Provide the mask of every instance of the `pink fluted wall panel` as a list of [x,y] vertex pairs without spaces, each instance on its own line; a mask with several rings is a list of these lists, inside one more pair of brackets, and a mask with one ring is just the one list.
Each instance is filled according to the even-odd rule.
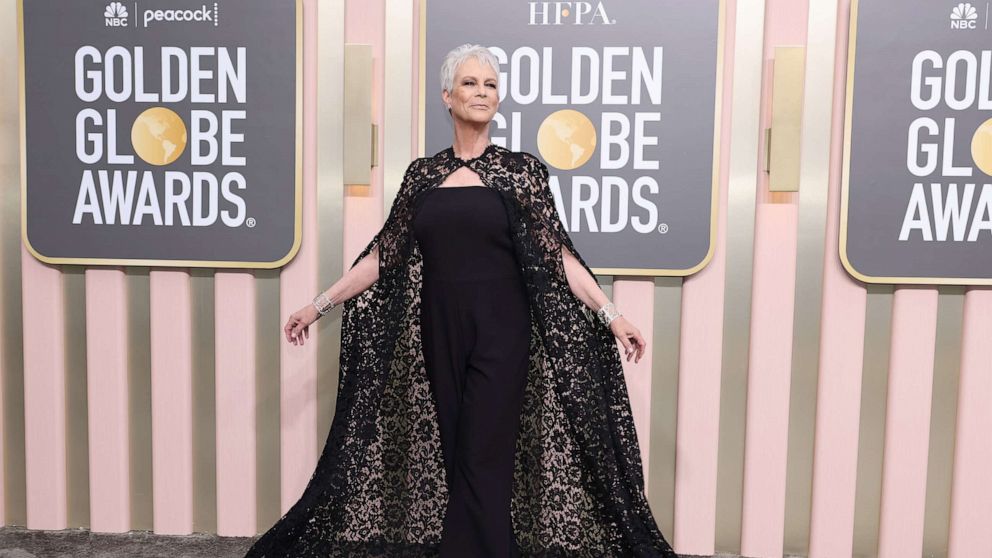
[[130,482],[130,438],[128,359],[128,320],[126,275],[121,267],[90,268],[85,271],[86,291],[86,318],[88,414],[90,513],[90,530],[96,532],[125,532],[131,529]]
[[992,477],[988,473],[988,464],[992,462],[992,408],[989,402],[992,397],[992,333],[992,291],[984,287],[974,287],[967,290],[964,303],[962,351],[954,458],[950,527],[948,545],[948,558],[967,558],[992,553],[992,489]]
[[798,206],[790,203],[759,203],[757,207],[752,292],[751,328],[748,372],[741,553],[747,556],[778,556],[783,553],[786,474],[792,353],[792,333],[795,291]]
[[892,312],[892,332],[887,393],[881,510],[878,554],[880,558],[890,558],[922,555],[927,472],[938,295],[936,288],[905,286],[895,288]]
[[256,400],[256,323],[255,280],[251,272],[218,272],[214,277],[215,297],[215,357],[217,534],[225,536],[253,536],[256,532]]
[[152,412],[153,501],[154,531],[160,534],[190,534],[193,528],[192,328],[190,276],[186,270],[150,270],[150,311]]
[[34,258],[22,244],[21,249],[23,324],[26,488],[27,498],[27,528],[32,529],[63,529],[67,527],[66,414],[65,350],[62,275],[59,267],[45,264]]

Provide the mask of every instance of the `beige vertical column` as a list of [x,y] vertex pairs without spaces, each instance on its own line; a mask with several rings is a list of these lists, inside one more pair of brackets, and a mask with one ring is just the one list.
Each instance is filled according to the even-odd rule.
[[[20,239],[20,201],[19,197],[20,163],[20,114],[18,68],[19,56],[10,55],[0,58],[0,76],[15,76],[0,83],[0,182],[6,186],[0,190],[0,256],[3,260],[0,264],[0,433],[4,434],[0,447],[0,461],[6,465],[0,468],[0,524],[7,525],[18,520],[13,495],[23,492],[23,464],[15,461],[23,457],[19,443],[22,439],[23,429],[17,422],[24,419],[18,408],[23,390],[13,382],[20,381],[21,370],[15,370],[15,356],[21,352],[13,341],[20,333],[20,315],[13,321],[14,307],[20,297],[20,272],[18,262],[21,256]],[[18,9],[15,2],[0,3],[0,52],[16,53],[18,49],[17,16]],[[8,435],[8,429],[13,430],[17,437]],[[7,417],[18,417],[11,422]]]
[[[765,0],[736,0],[733,38],[733,96],[727,100],[731,110],[729,179],[726,210],[720,213],[725,220],[724,268],[721,287],[723,291],[722,337],[708,339],[707,350],[720,352],[719,411],[712,414],[719,419],[715,497],[704,502],[714,501],[713,529],[715,547],[721,550],[738,550],[741,538],[746,382],[750,326],[756,194],[758,188],[761,89],[766,13]],[[684,306],[684,313],[692,312],[693,304]],[[683,372],[682,377],[694,375],[691,370]],[[686,551],[695,552],[690,546]]]
[[[316,162],[317,217],[319,257],[318,289],[326,289],[341,277],[351,262],[343,262],[342,253],[343,224],[344,136],[344,1],[321,2],[318,7],[317,65],[316,150],[320,154]],[[342,310],[340,306],[318,321],[317,333],[320,338],[318,348],[318,437],[329,432],[336,406],[339,371]]]
[[417,82],[411,80],[414,52],[411,48],[414,36],[413,20],[414,8],[412,0],[386,0],[385,9],[384,112],[384,137],[383,170],[384,214],[387,214],[407,168],[412,159],[412,122]]
[[[792,347],[792,385],[790,399],[788,452],[784,544],[785,550],[811,553],[812,537],[814,474],[819,465],[815,465],[817,417],[823,403],[818,402],[820,382],[825,380],[819,368],[820,348],[823,320],[822,310],[825,278],[829,271],[826,259],[829,221],[828,206],[832,114],[835,98],[835,50],[837,39],[837,0],[822,0],[808,3],[805,74],[801,140],[800,185],[798,216],[795,308]],[[823,455],[841,467],[856,462],[857,437],[834,441],[844,445]],[[845,498],[844,492],[849,486],[853,495],[853,484],[842,486],[847,479],[832,472],[827,475],[840,481],[838,498]],[[824,416],[830,423],[840,409],[825,412]],[[851,409],[844,401],[838,400],[845,412]],[[832,528],[822,533],[831,537]],[[839,426],[838,432],[852,432]],[[845,451],[853,446],[854,452]]]

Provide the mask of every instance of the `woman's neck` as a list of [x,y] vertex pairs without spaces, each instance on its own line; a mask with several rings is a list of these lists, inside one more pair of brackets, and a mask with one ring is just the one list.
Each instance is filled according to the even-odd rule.
[[456,157],[463,159],[471,159],[480,156],[485,150],[490,143],[489,135],[488,131],[489,127],[489,123],[477,127],[466,124],[459,124],[457,121],[454,128],[454,140],[452,146]]

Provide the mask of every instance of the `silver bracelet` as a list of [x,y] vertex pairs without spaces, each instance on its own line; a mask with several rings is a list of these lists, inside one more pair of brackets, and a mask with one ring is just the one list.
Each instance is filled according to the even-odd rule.
[[336,306],[336,303],[332,302],[323,292],[313,299],[313,304],[321,316],[325,315],[332,309]]
[[612,302],[609,302],[602,306],[596,313],[600,321],[604,325],[609,326],[612,320],[622,315],[616,308]]

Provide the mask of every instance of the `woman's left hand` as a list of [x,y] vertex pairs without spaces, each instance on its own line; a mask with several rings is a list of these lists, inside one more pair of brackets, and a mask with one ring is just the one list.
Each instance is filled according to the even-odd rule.
[[625,317],[619,316],[611,321],[609,326],[614,335],[618,338],[625,349],[626,360],[629,361],[633,358],[635,363],[639,361],[645,350],[646,344],[638,329],[631,324]]

